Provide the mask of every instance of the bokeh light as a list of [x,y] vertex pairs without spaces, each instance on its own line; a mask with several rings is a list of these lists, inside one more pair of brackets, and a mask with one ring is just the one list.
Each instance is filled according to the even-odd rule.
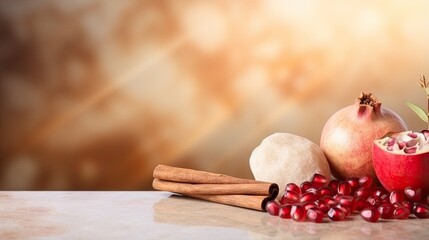
[[0,189],[93,190],[149,190],[151,186],[153,168],[159,163],[199,169],[252,179],[248,163],[251,152],[263,138],[275,132],[288,132],[303,136],[317,143],[324,123],[336,110],[353,103],[362,91],[373,92],[389,108],[401,115],[412,129],[419,130],[427,126],[403,103],[408,100],[422,106],[426,104],[424,93],[416,83],[423,74],[429,75],[429,3],[425,1],[369,1],[349,2],[253,0],[249,1],[140,1],[136,0],[118,1],[0,1]]

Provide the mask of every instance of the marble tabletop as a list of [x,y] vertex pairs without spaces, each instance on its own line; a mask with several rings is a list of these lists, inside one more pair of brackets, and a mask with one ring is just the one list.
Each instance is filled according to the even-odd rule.
[[198,200],[165,192],[149,191],[81,192],[51,192],[13,191],[11,192],[0,192],[0,239],[235,239],[378,239],[429,239],[429,219],[385,220],[375,223],[369,223],[362,220],[358,215],[350,217],[347,221],[339,222],[332,222],[328,220],[320,224],[305,222],[296,222],[271,216],[267,213]]

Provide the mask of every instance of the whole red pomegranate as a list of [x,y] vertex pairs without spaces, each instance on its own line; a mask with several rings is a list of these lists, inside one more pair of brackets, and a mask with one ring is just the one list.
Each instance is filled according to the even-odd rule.
[[340,179],[343,179],[368,175],[377,180],[374,169],[372,159],[372,149],[373,141],[383,136],[389,132],[401,132],[406,130],[407,126],[400,116],[391,110],[382,107],[380,102],[370,93],[361,93],[360,97],[356,100],[355,104],[344,108],[336,112],[329,118],[322,131],[320,146],[328,160],[333,176]]

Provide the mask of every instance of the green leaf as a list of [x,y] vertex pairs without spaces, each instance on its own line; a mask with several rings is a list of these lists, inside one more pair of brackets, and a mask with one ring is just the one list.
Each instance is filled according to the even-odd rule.
[[410,102],[406,101],[406,105],[418,115],[424,122],[428,123],[429,119],[428,121],[428,116],[426,112],[423,109],[416,105]]

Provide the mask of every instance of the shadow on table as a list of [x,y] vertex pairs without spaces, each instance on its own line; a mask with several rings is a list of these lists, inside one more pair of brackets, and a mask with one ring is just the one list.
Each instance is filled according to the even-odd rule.
[[[295,222],[289,219],[283,219],[275,217],[263,212],[208,202],[179,195],[172,195],[169,197],[161,200],[154,205],[154,221],[164,223],[185,226],[210,226],[240,229],[248,232],[251,239],[281,239],[287,237],[294,237],[310,239],[360,239],[370,237],[379,237],[382,239],[409,237],[410,233],[414,236],[422,236],[426,235],[424,225],[427,224],[416,219],[383,221],[372,223],[365,222],[357,215],[350,217],[347,221],[339,222],[332,222],[327,218],[323,224],[318,224],[307,222]],[[411,225],[409,221],[414,221]]]

